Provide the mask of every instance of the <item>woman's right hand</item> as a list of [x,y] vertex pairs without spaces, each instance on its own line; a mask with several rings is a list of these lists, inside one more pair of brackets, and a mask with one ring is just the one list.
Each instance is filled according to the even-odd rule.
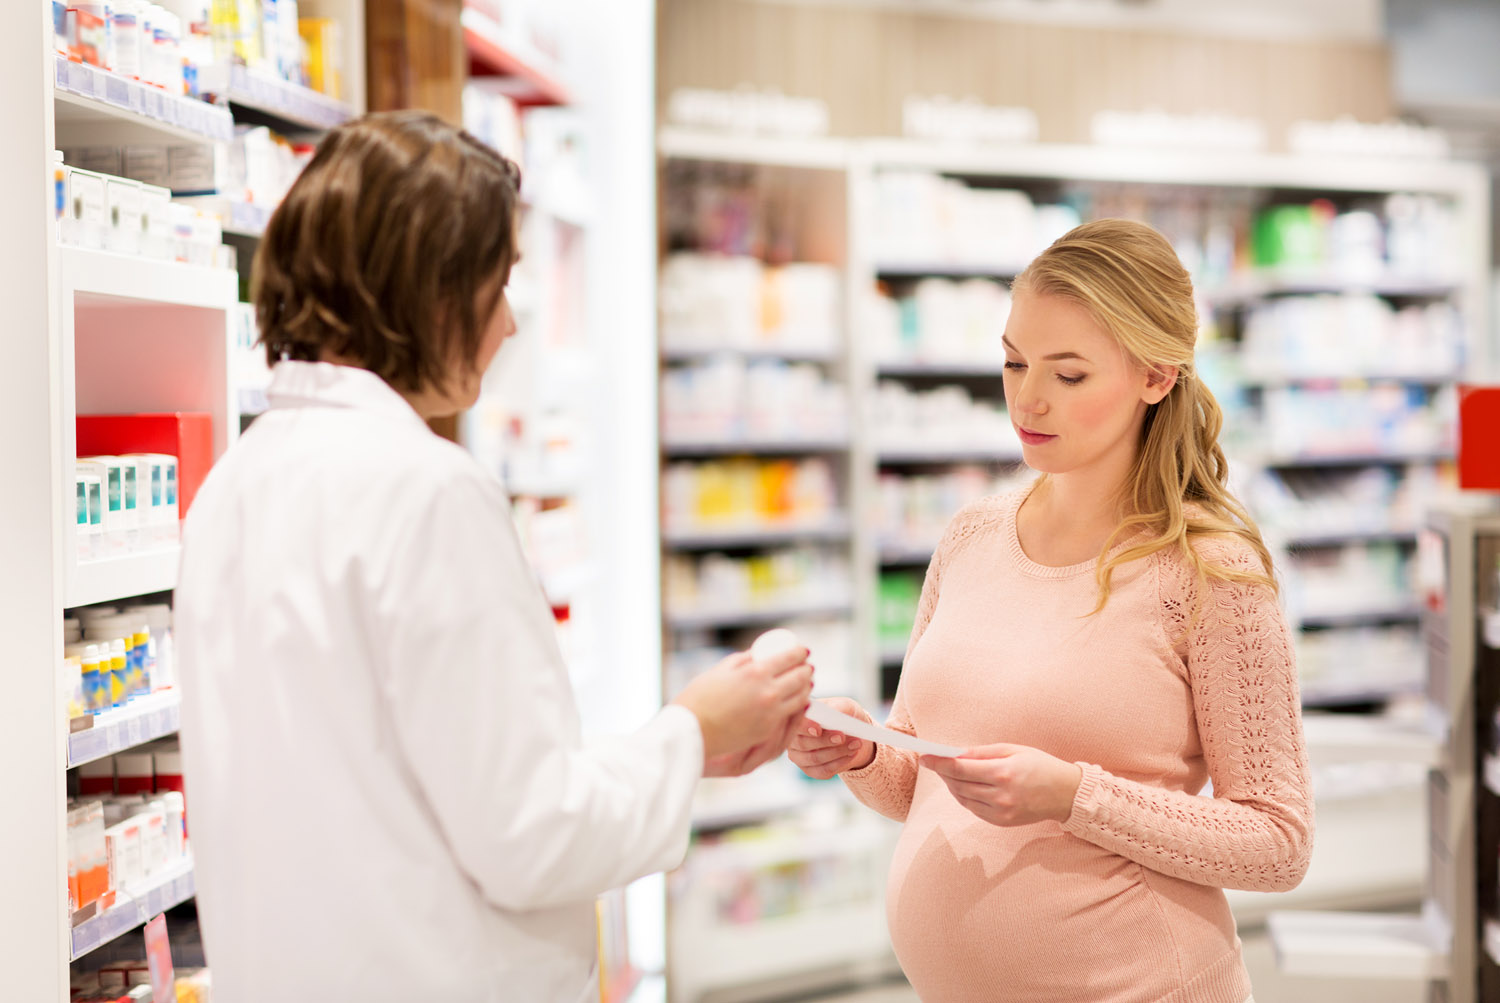
[[698,719],[703,736],[706,763],[720,760],[762,745],[773,759],[784,747],[791,722],[797,721],[810,702],[814,667],[807,663],[808,649],[800,648],[756,663],[747,653],[732,654],[691,681],[673,701],[693,712]]
[[[876,752],[875,744],[834,731],[824,729],[805,717],[797,729],[788,749],[788,757],[808,776],[815,779],[827,779],[846,771],[864,769],[873,762]],[[853,700],[846,698],[830,698],[821,701],[836,710],[867,721],[872,721],[868,713]]]

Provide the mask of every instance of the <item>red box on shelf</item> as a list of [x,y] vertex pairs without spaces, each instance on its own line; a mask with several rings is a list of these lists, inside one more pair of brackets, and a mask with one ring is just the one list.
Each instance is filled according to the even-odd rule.
[[1459,409],[1458,458],[1460,488],[1475,490],[1500,490],[1500,386],[1479,386],[1460,384],[1458,391]]
[[179,518],[185,517],[196,494],[214,461],[213,423],[211,414],[195,412],[173,412],[111,415],[77,415],[77,455],[115,455],[131,453],[157,453],[176,456],[178,463]]

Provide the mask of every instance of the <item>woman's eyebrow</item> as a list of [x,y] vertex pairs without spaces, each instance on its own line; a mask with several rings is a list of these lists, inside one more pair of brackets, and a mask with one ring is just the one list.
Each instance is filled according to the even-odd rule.
[[[1044,361],[1057,361],[1071,359],[1076,359],[1087,362],[1088,360],[1080,354],[1072,351],[1065,351],[1044,356]],[[1002,336],[1002,344],[1013,351],[1019,352],[1007,336]]]

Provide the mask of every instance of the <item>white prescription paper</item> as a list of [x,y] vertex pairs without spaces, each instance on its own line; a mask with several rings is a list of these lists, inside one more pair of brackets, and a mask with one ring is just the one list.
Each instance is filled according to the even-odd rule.
[[814,700],[805,713],[806,717],[823,728],[880,744],[911,750],[923,755],[951,758],[961,756],[965,749],[937,744],[880,726],[871,724],[836,710],[827,704]]

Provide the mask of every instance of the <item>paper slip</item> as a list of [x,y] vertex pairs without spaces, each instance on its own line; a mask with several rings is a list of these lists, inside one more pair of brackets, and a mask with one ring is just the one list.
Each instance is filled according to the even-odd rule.
[[927,741],[890,729],[868,723],[862,720],[835,710],[827,704],[814,700],[804,715],[809,719],[823,728],[873,742],[910,750],[925,755],[952,758],[959,756],[966,750]]

